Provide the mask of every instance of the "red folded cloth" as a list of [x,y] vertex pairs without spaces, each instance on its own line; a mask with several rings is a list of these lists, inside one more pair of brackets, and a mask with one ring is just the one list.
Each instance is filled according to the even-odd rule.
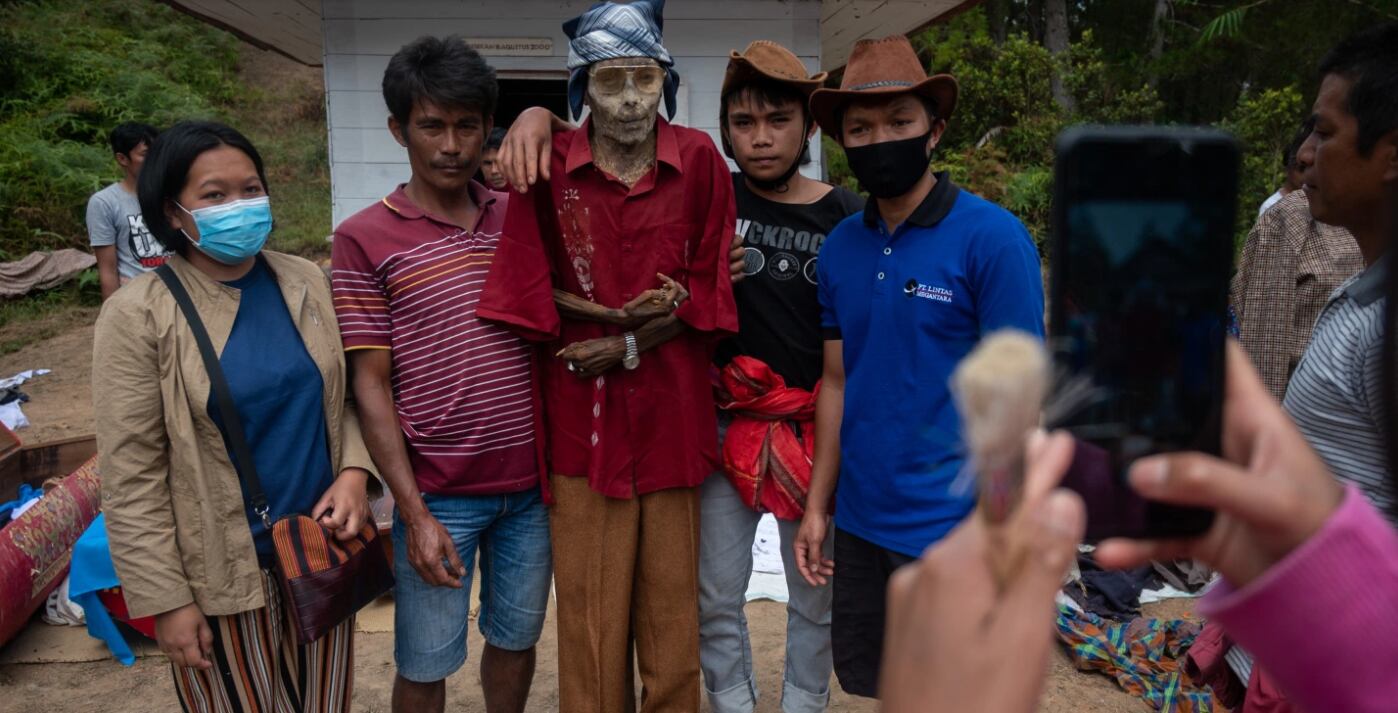
[[767,511],[783,520],[799,520],[803,515],[811,477],[815,435],[814,416],[819,384],[811,391],[786,386],[783,378],[762,361],[751,357],[737,356],[720,372],[717,398],[719,407],[732,415],[723,446],[724,467],[730,481],[749,507],[760,512]]

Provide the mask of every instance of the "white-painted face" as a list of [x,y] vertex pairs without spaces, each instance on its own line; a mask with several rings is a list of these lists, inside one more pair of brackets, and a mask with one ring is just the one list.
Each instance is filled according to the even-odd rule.
[[619,58],[602,61],[590,66],[586,100],[591,111],[594,132],[622,146],[633,146],[646,140],[654,130],[664,86],[666,71],[655,60],[648,58]]

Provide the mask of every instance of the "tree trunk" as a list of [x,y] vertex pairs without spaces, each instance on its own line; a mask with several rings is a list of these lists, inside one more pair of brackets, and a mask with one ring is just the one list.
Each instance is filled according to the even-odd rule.
[[1151,62],[1148,83],[1152,88],[1157,88],[1159,75],[1159,61],[1163,55],[1165,39],[1165,22],[1169,15],[1171,0],[1156,0],[1149,33],[1150,41],[1149,55]]
[[1003,45],[1008,35],[1009,15],[1010,11],[1009,0],[989,0],[985,5],[985,11],[988,23],[989,34],[997,46]]
[[1044,0],[1026,0],[1025,15],[1027,22],[1030,39],[1037,44],[1042,44],[1044,40]]
[[[1069,50],[1069,31],[1066,0],[1044,0],[1044,45],[1057,60]],[[1056,69],[1053,75],[1052,89],[1055,100],[1064,111],[1071,112],[1074,108],[1074,102],[1063,83],[1060,70]]]

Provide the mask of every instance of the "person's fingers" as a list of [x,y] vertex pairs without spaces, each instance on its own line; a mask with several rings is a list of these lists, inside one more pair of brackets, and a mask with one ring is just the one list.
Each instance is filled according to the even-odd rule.
[[517,136],[512,132],[508,132],[502,144],[498,159],[503,169],[507,179],[517,190],[522,182],[523,175],[518,171],[519,163],[517,143]]
[[1002,601],[997,608],[998,615],[992,626],[992,639],[1003,637],[1015,639],[1036,628],[1037,623],[1051,613],[1054,595],[1062,586],[1064,576],[1074,559],[1085,528],[1086,516],[1084,502],[1075,492],[1059,489],[1048,494],[1028,519],[1026,534],[1030,535],[1019,570],[1007,585]]
[[312,509],[311,516],[312,520],[320,521],[321,517],[325,514],[326,510],[330,509],[332,505],[332,496],[330,491],[326,491]]
[[891,662],[901,649],[902,639],[911,633],[912,623],[915,618],[916,600],[920,592],[919,582],[920,568],[911,566],[898,569],[890,576],[887,586],[885,660]]
[[352,539],[356,537],[362,527],[367,520],[365,512],[360,508],[356,507],[346,508],[346,514],[344,522],[339,525],[336,530],[336,534],[337,538],[343,541]]
[[457,581],[457,586],[460,585],[459,579],[466,575],[466,569],[460,557],[456,547],[449,537],[443,537],[443,547],[444,555],[450,566],[451,573]]
[[201,652],[209,667],[213,665],[213,646],[214,644],[213,633],[206,619],[201,617],[199,621],[197,638]]
[[1179,559],[1193,559],[1193,549],[1197,540],[1136,540],[1125,538],[1110,538],[1099,543],[1093,557],[1102,567],[1110,569],[1129,569],[1144,565],[1153,560],[1167,561]]
[[200,651],[197,639],[195,639],[183,646],[180,652],[184,661],[185,666],[203,669],[209,669],[211,665],[204,656],[202,651]]
[[1223,436],[1223,456],[1234,463],[1246,463],[1253,450],[1257,438],[1265,429],[1267,424],[1279,418],[1285,420],[1286,416],[1262,383],[1250,360],[1235,340],[1229,339],[1226,348],[1226,368]]
[[511,150],[508,164],[512,182],[519,193],[527,193],[530,186],[529,176],[525,145],[522,139],[516,137],[513,141],[509,142]]
[[1065,432],[1059,430],[1049,435],[1037,430],[1028,435],[1026,443],[1025,477],[1022,503],[1029,504],[1036,503],[1049,492],[1056,488],[1072,463],[1075,446],[1073,438]]
[[796,558],[799,572],[808,583],[816,587],[825,586],[825,576],[821,574],[807,542],[803,539],[799,539],[796,544]]
[[539,152],[538,148],[533,142],[529,142],[524,148],[525,161],[528,186],[534,186],[538,176]]
[[333,531],[339,531],[344,527],[350,515],[351,508],[346,505],[331,506],[333,507],[328,511],[323,514],[320,523],[324,526]]
[[1260,487],[1259,477],[1221,459],[1199,453],[1185,452],[1142,458],[1132,465],[1128,477],[1132,488],[1141,495],[1155,501],[1227,511],[1245,522],[1270,523],[1289,510],[1282,501],[1282,488]]

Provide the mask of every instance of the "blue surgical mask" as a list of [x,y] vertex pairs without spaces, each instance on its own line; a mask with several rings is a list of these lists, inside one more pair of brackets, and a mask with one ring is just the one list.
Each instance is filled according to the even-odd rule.
[[223,264],[236,265],[257,254],[265,244],[272,227],[272,216],[268,196],[263,196],[195,209],[191,211],[176,203],[183,210],[192,217],[201,237],[197,242],[191,238],[191,244],[211,258]]

